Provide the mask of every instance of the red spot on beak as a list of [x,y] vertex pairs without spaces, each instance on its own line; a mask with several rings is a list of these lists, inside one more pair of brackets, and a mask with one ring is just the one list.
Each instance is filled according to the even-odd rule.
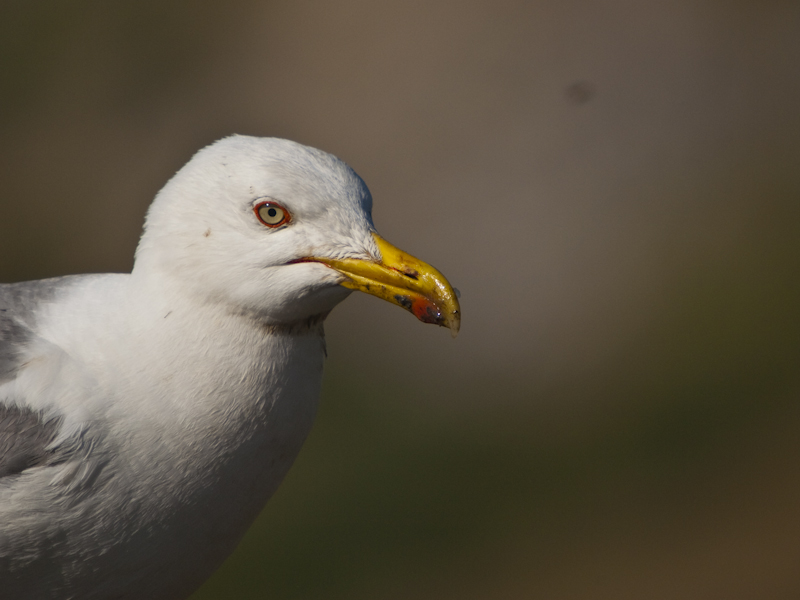
[[442,316],[440,311],[436,305],[431,302],[426,298],[422,296],[417,296],[413,298],[411,312],[421,321],[432,324],[439,324],[442,320]]

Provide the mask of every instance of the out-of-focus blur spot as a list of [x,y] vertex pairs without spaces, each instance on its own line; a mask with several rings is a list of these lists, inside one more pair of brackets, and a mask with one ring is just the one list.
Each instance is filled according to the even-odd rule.
[[129,270],[147,205],[160,187],[200,147],[231,132],[288,137],[338,154],[356,169],[373,191],[375,222],[383,237],[439,268],[462,291],[463,327],[457,340],[372,297],[353,296],[329,317],[327,380],[318,424],[287,480],[235,554],[194,598],[625,598],[740,599],[800,596],[800,441],[800,202],[800,4],[789,2],[487,2],[247,1],[229,2],[44,2],[6,2],[0,9],[0,281],[10,281],[81,272]]
[[585,81],[578,81],[568,85],[565,92],[568,99],[576,104],[585,104],[591,100],[595,93],[595,89],[592,83]]

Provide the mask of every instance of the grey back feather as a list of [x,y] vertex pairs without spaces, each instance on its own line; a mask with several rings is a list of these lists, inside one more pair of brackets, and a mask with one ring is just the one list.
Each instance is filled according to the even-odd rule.
[[29,468],[51,464],[58,462],[57,452],[50,447],[58,434],[60,423],[57,419],[45,421],[40,413],[29,409],[0,403],[0,478],[18,474]]
[[8,310],[0,307],[0,383],[13,379],[22,359],[22,350],[32,337],[31,330],[12,317],[7,314]]

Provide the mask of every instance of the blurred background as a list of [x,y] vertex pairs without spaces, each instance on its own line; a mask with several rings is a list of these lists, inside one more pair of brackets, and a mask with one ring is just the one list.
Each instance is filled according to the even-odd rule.
[[10,0],[0,4],[0,282],[75,273],[129,270],[146,208],[156,192],[200,147],[231,133],[286,137],[332,152],[351,164],[373,190],[375,224],[385,238],[438,267],[462,293],[463,329],[458,339],[370,296],[353,296],[329,317],[327,374],[317,424],[289,476],[233,556],[192,599],[262,599],[759,599],[800,598],[800,3],[786,0],[439,1],[98,1]]

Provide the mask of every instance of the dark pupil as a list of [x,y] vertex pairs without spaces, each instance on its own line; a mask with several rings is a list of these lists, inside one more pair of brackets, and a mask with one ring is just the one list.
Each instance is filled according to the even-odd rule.
[[269,208],[267,212],[270,217],[275,217],[277,214],[277,210],[274,208]]

